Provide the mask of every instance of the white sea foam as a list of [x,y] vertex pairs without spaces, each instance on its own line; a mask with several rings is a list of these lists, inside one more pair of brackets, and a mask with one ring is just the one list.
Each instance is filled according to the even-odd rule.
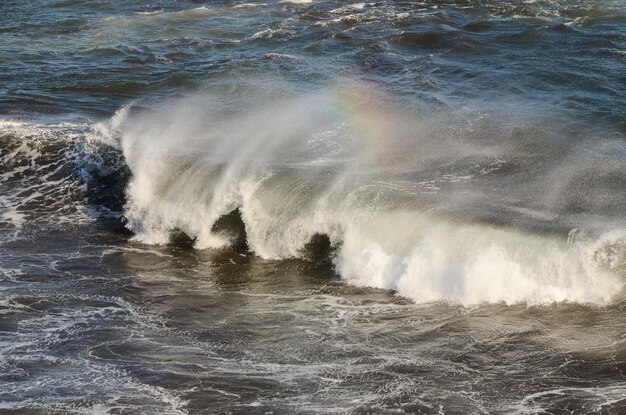
[[[355,284],[392,289],[419,302],[426,302],[444,300],[468,305],[484,302],[526,303],[535,304],[569,301],[603,304],[609,303],[624,286],[623,277],[597,259],[604,248],[625,241],[624,233],[605,235],[596,240],[569,244],[561,239],[528,233],[513,229],[477,224],[463,224],[443,220],[421,219],[413,214],[399,212],[367,223],[349,230],[343,238],[344,243],[336,260],[339,273],[350,282]],[[401,246],[395,241],[396,237],[402,241]]]
[[[409,121],[395,112],[370,107],[368,99],[354,103],[350,92],[347,99],[318,95],[267,103],[264,109],[240,108],[235,115],[220,108],[218,101],[196,98],[175,103],[165,112],[141,115],[121,123],[121,147],[133,175],[127,190],[128,198],[125,215],[136,239],[148,243],[167,244],[173,231],[182,231],[196,239],[196,248],[223,247],[229,240],[210,230],[218,218],[239,207],[246,229],[248,246],[259,256],[276,259],[303,256],[303,249],[315,234],[324,234],[339,248],[333,261],[338,272],[348,283],[390,289],[419,302],[445,301],[467,305],[485,302],[541,304],[566,301],[607,305],[624,287],[626,233],[620,227],[592,232],[585,238],[569,238],[561,233],[536,233],[529,227],[490,224],[473,218],[472,208],[483,195],[463,188],[497,173],[510,157],[520,157],[522,151],[508,144],[500,147],[474,143],[462,136],[477,128],[472,121],[464,131],[453,119]],[[431,167],[421,174],[437,175],[435,180],[413,182],[405,178],[418,163]],[[427,205],[419,198],[434,192],[418,183],[437,183],[436,201]],[[449,173],[440,171],[443,163],[462,166]],[[359,90],[359,96],[368,95],[376,97],[376,92]],[[526,208],[508,209],[521,216]],[[520,190],[510,186],[507,197]],[[521,190],[536,189],[525,183]],[[521,146],[519,136],[513,146]],[[462,167],[468,158],[469,168]]]
[[[90,122],[66,122],[50,124],[26,121],[0,120],[0,137],[3,141],[0,150],[0,161],[3,167],[0,171],[0,184],[2,191],[0,198],[0,221],[11,225],[18,233],[29,221],[36,221],[40,223],[70,223],[75,224],[91,222],[94,217],[104,214],[111,216],[120,215],[102,206],[95,206],[80,198],[89,192],[91,176],[106,177],[116,172],[119,167],[123,167],[123,161],[114,148],[118,145],[115,134],[128,108],[123,108],[112,119],[104,123],[94,125]],[[117,163],[107,160],[109,151]],[[103,148],[109,149],[103,152]]]

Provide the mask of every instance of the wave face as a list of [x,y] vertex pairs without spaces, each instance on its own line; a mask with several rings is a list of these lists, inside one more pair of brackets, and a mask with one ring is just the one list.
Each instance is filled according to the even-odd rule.
[[14,120],[1,120],[0,125],[0,192],[0,206],[2,210],[0,217],[0,227],[17,230],[53,224],[60,226],[89,223],[97,219],[115,219],[121,217],[124,201],[124,191],[129,173],[122,155],[116,147],[116,141],[111,138],[107,141],[106,133],[110,128],[111,122],[100,125],[82,122],[63,122],[47,124]]
[[306,257],[306,248],[317,235],[325,235],[334,248],[332,261],[337,272],[349,283],[393,290],[418,302],[445,301],[467,305],[489,302],[540,304],[565,301],[607,304],[623,290],[626,267],[626,234],[623,228],[624,195],[614,190],[626,181],[623,171],[615,168],[621,161],[608,159],[604,149],[611,148],[611,139],[596,138],[595,148],[564,142],[564,134],[576,127],[576,122],[563,117],[540,115],[525,117],[464,111],[428,116],[404,110],[378,91],[360,83],[302,97],[275,99],[259,97],[224,108],[220,96],[197,96],[129,116],[127,107],[116,115],[121,148],[132,175],[127,188],[124,216],[137,241],[165,245],[180,231],[192,239],[197,249],[224,247],[232,243],[233,235],[215,229],[217,220],[237,210],[245,227],[248,249],[267,259]]

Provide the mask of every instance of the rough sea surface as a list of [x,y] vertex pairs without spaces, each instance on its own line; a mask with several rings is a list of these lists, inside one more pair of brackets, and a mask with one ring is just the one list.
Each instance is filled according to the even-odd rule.
[[588,414],[626,414],[626,4],[621,0],[433,1],[383,1],[354,3],[336,0],[261,1],[4,0],[0,4],[0,413],[5,414]]

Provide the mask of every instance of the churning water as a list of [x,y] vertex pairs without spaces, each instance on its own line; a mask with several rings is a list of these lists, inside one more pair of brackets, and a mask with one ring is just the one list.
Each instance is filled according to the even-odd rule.
[[626,5],[621,1],[389,1],[354,3],[330,0],[247,2],[235,0],[191,1],[7,0],[0,7],[0,412],[13,414],[398,413],[439,414],[626,414]]

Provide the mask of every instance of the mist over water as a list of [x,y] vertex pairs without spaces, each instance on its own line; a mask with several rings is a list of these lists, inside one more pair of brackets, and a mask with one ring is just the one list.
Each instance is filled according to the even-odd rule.
[[[624,283],[624,196],[615,186],[625,178],[619,157],[603,154],[602,146],[611,142],[598,136],[594,141],[600,150],[571,142],[566,134],[577,122],[566,117],[501,112],[498,116],[481,111],[464,110],[433,115],[408,111],[371,86],[345,82],[342,86],[299,97],[274,98],[255,95],[252,102],[235,103],[226,110],[217,106],[225,100],[218,96],[197,96],[165,104],[155,110],[127,117],[119,128],[121,148],[131,173],[124,215],[136,241],[166,245],[177,231],[189,236],[197,249],[227,247],[230,241],[212,228],[218,219],[236,210],[240,213],[249,250],[266,259],[306,258],[306,245],[317,235],[325,235],[334,249],[331,259],[338,274],[351,283],[394,290],[417,301],[536,303],[560,301],[606,304],[619,295]],[[580,183],[581,170],[595,183]]]
[[433,2],[247,1],[165,2],[44,0],[26,3],[11,0],[0,5],[0,217],[0,413],[33,414],[105,413],[176,414],[230,413],[619,414],[626,412],[625,288],[626,278],[625,8],[621,1]]

